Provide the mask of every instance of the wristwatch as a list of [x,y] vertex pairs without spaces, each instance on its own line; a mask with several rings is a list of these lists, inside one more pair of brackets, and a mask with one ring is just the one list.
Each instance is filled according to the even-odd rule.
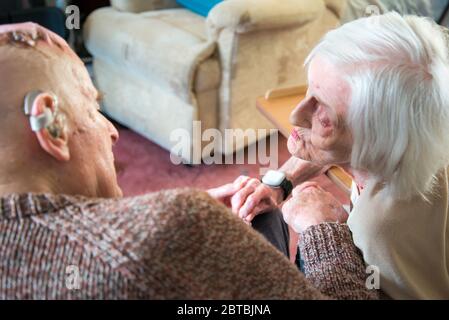
[[283,192],[283,200],[286,200],[288,196],[289,196],[293,189],[293,184],[287,179],[286,174],[280,171],[270,170],[264,175],[262,179],[262,183],[272,188],[281,188]]

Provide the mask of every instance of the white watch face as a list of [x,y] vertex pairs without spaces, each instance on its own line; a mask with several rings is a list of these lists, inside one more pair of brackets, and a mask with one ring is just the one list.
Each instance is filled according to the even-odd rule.
[[269,170],[266,175],[262,178],[262,182],[267,185],[275,187],[279,187],[286,177],[284,173],[279,171]]

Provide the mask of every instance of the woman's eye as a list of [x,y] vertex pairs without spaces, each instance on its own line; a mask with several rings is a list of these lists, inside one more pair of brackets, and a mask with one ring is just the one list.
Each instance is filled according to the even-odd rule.
[[320,122],[322,126],[323,127],[325,128],[330,127],[330,121],[327,119],[320,119]]
[[319,107],[316,114],[318,114],[317,118],[322,127],[325,128],[331,127],[331,122],[324,109],[324,107],[320,106]]

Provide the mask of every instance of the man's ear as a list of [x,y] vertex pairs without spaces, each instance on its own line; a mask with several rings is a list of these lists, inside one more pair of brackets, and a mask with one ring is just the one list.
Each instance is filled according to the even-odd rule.
[[41,148],[54,158],[59,161],[65,162],[70,160],[70,152],[68,144],[68,136],[64,121],[60,121],[61,117],[58,117],[57,113],[59,112],[56,99],[52,94],[46,93],[40,93],[35,99],[32,105],[31,112],[31,116],[38,116],[44,113],[47,108],[50,110],[53,115],[53,123],[48,127],[35,132],[37,138]]

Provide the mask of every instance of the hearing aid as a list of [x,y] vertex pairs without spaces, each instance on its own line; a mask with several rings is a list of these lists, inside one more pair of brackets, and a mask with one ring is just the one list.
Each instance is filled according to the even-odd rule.
[[32,131],[35,132],[39,131],[43,129],[47,129],[52,136],[55,137],[59,136],[59,130],[54,124],[55,120],[55,116],[58,110],[58,105],[57,96],[53,95],[54,106],[55,110],[53,112],[48,106],[44,109],[42,114],[38,115],[32,115],[31,113],[32,107],[36,99],[44,91],[37,90],[28,93],[25,97],[24,102],[24,111],[25,115],[29,117],[30,126]]

